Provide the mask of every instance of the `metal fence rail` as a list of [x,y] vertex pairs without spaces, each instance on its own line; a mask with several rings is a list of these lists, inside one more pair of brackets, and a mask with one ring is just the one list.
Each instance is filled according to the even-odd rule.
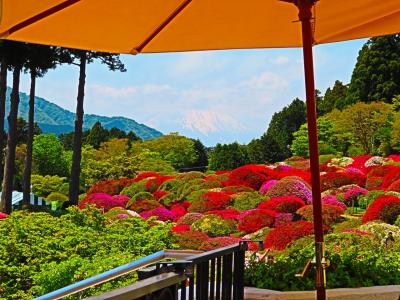
[[[140,271],[139,276],[139,281],[131,285],[111,291],[98,296],[87,298],[93,300],[103,300],[107,299],[118,300],[131,300],[135,299],[144,300],[201,300],[205,299],[216,300],[244,300],[244,275],[245,253],[247,249],[246,241],[215,250],[202,253],[195,251],[160,251],[135,261],[71,285],[37,298],[37,300],[47,300],[58,299],[144,267],[156,263],[154,268]],[[180,259],[176,261],[162,261],[168,258]]]

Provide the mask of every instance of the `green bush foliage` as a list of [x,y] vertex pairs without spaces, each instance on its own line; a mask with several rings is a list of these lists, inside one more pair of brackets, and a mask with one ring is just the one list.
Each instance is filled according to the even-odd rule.
[[216,215],[206,215],[201,218],[193,223],[191,227],[193,231],[200,231],[206,233],[209,237],[225,236],[237,231],[236,230],[236,221],[229,219],[225,220],[220,217]]
[[36,174],[31,176],[32,191],[36,196],[41,197],[46,197],[53,192],[61,192],[65,191],[65,187],[67,179],[64,177],[45,175],[47,176],[36,175]]
[[[170,225],[158,224],[151,226],[151,221],[133,217],[108,222],[99,210],[91,209],[82,211],[75,207],[71,207],[67,213],[59,218],[43,213],[14,212],[11,216],[0,222],[0,236],[8,238],[0,238],[0,298],[7,299],[30,299],[107,270],[143,256],[153,253],[160,250],[173,247]],[[83,292],[71,298],[77,299],[98,293],[107,289],[114,288],[131,283],[137,277],[133,274]]]
[[[400,279],[399,265],[400,259],[400,252],[393,250],[385,254],[384,247],[380,244],[371,240],[371,236],[349,232],[334,234],[330,234],[326,236],[326,256],[330,259],[331,265],[327,268],[328,288],[347,287],[356,287],[367,286],[400,284]],[[259,262],[254,259],[250,261],[245,271],[245,285],[276,290],[314,290],[314,285],[315,272],[312,268],[311,274],[303,278],[296,278],[295,274],[301,272],[308,259],[314,255],[314,245],[312,239],[303,238],[297,241],[289,248],[285,252],[280,252],[275,255],[273,262]]]
[[235,193],[232,197],[233,201],[233,207],[238,210],[241,211],[252,209],[257,207],[262,201],[267,200],[267,198],[257,192],[240,192],[236,194]]

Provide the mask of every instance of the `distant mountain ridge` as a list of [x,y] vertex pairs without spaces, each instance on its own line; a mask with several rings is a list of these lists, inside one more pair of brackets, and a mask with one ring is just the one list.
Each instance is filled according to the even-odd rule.
[[[69,111],[40,97],[35,97],[35,120],[38,124],[44,133],[52,133],[59,134],[74,131],[75,113]],[[108,129],[115,127],[126,132],[132,131],[144,140],[153,139],[162,136],[162,133],[154,129],[143,124],[138,123],[134,120],[124,117],[109,117],[90,114],[84,114],[84,130],[89,130],[98,120],[102,125],[102,126]],[[26,93],[20,92],[19,116],[27,120],[29,108],[29,97]],[[11,88],[7,87],[6,112],[6,116],[8,116],[10,105],[10,100]],[[5,127],[7,127],[7,122],[5,122]]]

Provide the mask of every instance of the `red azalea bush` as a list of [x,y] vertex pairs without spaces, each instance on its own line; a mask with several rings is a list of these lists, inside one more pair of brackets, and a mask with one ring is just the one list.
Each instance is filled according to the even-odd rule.
[[162,175],[160,173],[156,172],[142,172],[140,173],[135,177],[134,182],[138,182],[146,178],[151,177],[161,177]]
[[185,204],[189,202],[183,202],[185,203],[180,203],[172,205],[171,210],[171,212],[175,214],[177,218],[178,219],[185,215],[187,212],[187,207],[189,207]]
[[388,188],[391,184],[400,179],[400,168],[396,167],[394,168],[392,168],[392,170],[384,176],[382,186],[382,188]]
[[314,226],[313,222],[305,221],[301,220],[294,222],[289,222],[279,227],[272,229],[267,235],[264,241],[264,247],[276,250],[283,250],[293,241],[301,237],[305,236],[312,235],[314,231]]
[[368,168],[365,167],[365,163],[373,156],[370,155],[363,155],[359,156],[355,156],[351,157],[353,159],[353,163],[345,167],[348,168],[356,168],[362,170],[360,171],[364,171]]
[[167,195],[168,193],[164,191],[160,190],[156,190],[158,191],[153,192],[153,195],[156,200],[160,200],[161,197],[162,199],[162,197]]
[[158,207],[162,207],[162,205],[158,202],[154,200],[148,200],[144,199],[146,200],[140,200],[135,202],[130,205],[129,209],[134,211],[138,213],[142,213],[140,212],[152,210]]
[[8,215],[2,212],[0,212],[0,219],[4,219],[8,217]]
[[361,186],[365,186],[366,178],[364,175],[359,174],[355,173],[343,172],[332,172],[324,174],[321,177],[321,191],[325,191],[334,188],[338,188],[345,185],[355,184]]
[[208,251],[209,251],[224,247],[240,242],[241,239],[237,237],[230,236],[226,236],[224,237],[220,237],[210,238],[203,242],[199,248],[199,250]]
[[201,193],[193,199],[191,206],[189,208],[189,212],[205,212],[211,210],[218,210],[223,209],[228,206],[231,200],[231,197],[229,193],[222,191],[213,192],[215,191],[208,191],[210,192]]
[[88,190],[87,194],[100,193],[105,193],[111,195],[118,195],[125,187],[129,186],[134,183],[134,180],[126,178],[121,178],[123,179],[113,180],[108,180],[100,181],[95,184]]
[[191,226],[186,224],[178,224],[174,226],[171,229],[172,232],[179,233],[189,231]]
[[293,221],[293,214],[289,213],[277,213],[276,216],[275,221],[273,225],[273,227],[279,227],[289,222]]
[[206,214],[212,214],[217,215],[224,219],[238,219],[238,217],[240,214],[240,212],[238,210],[234,209],[225,209],[223,210],[215,210],[206,212]]
[[265,181],[272,179],[274,179],[276,175],[274,171],[264,166],[251,164],[249,165],[242,166],[231,171],[227,184],[228,185],[241,185],[250,187],[254,189],[254,190],[258,190]]
[[198,250],[203,243],[204,242],[209,238],[206,234],[200,231],[180,231],[182,232],[177,232],[177,233],[174,238],[175,243],[176,243],[183,249],[189,249]]
[[369,190],[374,190],[381,189],[382,183],[383,185],[383,179],[385,178],[381,177],[369,176],[367,178],[365,187]]
[[[323,204],[322,207],[322,219],[324,224],[326,225],[330,225],[341,218],[341,216],[344,212],[344,209],[338,206]],[[296,211],[296,213],[308,221],[313,221],[313,206],[311,205],[306,205]]]
[[276,214],[274,211],[265,209],[255,209],[246,211],[239,216],[239,222],[237,227],[239,232],[251,233],[256,231],[264,227],[268,227],[272,226],[275,220]]
[[389,191],[391,191],[400,192],[400,179],[399,179],[395,181],[391,184],[390,185],[387,189]]
[[125,207],[125,203],[122,201],[114,198],[110,195],[105,193],[91,193],[86,196],[83,200],[79,202],[78,206],[80,209],[84,209],[87,205],[95,205],[97,208],[102,209],[106,212],[115,207]]
[[267,201],[263,201],[257,208],[262,209],[267,209],[282,213],[292,213],[296,212],[299,208],[305,205],[304,201],[301,199],[295,196],[284,196],[280,197],[271,198]]
[[388,195],[383,195],[376,198],[368,207],[363,217],[362,222],[365,223],[375,220],[381,220],[385,222],[393,225],[397,218],[400,214],[400,198],[394,196]]

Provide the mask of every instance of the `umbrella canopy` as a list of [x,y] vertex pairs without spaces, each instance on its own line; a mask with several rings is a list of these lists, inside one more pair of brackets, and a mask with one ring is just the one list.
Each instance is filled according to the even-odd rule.
[[[7,39],[75,48],[120,53],[157,52],[247,48],[302,47],[301,24],[298,20],[298,9],[293,5],[277,0],[250,0],[246,1],[230,0],[50,0],[32,1],[28,0],[1,0],[0,36]],[[319,44],[400,32],[400,0],[319,0],[313,9],[314,44]]]

